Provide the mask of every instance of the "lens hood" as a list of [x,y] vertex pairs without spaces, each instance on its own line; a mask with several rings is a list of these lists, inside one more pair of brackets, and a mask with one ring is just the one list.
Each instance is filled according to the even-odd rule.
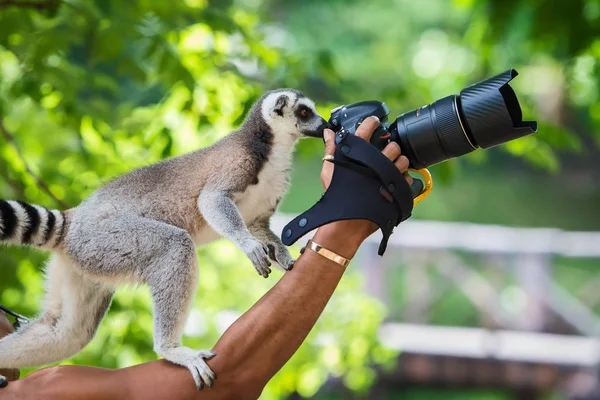
[[522,121],[522,112],[515,91],[507,84],[519,73],[514,69],[510,69],[493,77],[467,87],[460,92],[459,102],[468,130],[478,146],[485,149],[518,138],[537,132],[537,121]]

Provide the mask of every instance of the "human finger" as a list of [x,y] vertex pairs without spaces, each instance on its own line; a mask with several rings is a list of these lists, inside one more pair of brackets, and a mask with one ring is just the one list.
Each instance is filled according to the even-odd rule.
[[395,142],[391,142],[386,145],[386,146],[382,151],[383,154],[389,159],[394,163],[401,154],[401,150],[399,145]]
[[394,163],[395,165],[400,171],[403,174],[407,172],[409,167],[410,162],[406,156],[399,156]]
[[370,116],[363,121],[357,129],[355,135],[369,142],[373,133],[380,125],[380,121],[378,117],[374,116]]
[[325,153],[323,159],[323,163],[321,172],[320,176],[322,184],[325,190],[327,189],[331,181],[333,173],[334,166],[333,162],[327,161],[327,158],[331,158],[334,156],[336,144],[335,143],[335,133],[329,129],[324,129],[325,149]]

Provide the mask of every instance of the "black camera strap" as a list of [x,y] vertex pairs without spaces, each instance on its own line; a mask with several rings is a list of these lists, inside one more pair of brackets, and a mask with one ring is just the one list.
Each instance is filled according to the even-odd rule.
[[284,227],[282,234],[282,242],[287,246],[291,245],[307,233],[321,226],[334,221],[356,219],[365,219],[373,222],[382,230],[383,238],[380,244],[378,254],[383,255],[394,227],[410,217],[413,207],[413,191],[395,165],[374,146],[361,138],[348,134],[337,143],[333,161],[336,165],[330,186],[313,207],[298,216]]

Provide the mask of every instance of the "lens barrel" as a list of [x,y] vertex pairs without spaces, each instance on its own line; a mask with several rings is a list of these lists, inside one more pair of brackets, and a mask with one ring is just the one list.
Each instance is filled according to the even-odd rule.
[[458,157],[477,149],[469,136],[463,123],[460,118],[460,112],[458,108],[458,100],[456,95],[451,95],[428,105],[404,114],[397,119],[391,126],[392,140],[398,140],[403,153],[410,161],[413,168],[419,169],[442,162],[451,158]]
[[436,101],[431,104],[401,115],[391,125],[392,140],[398,141],[403,151],[410,161],[413,168],[424,168],[452,158],[461,156],[479,148],[487,148],[537,132],[537,123],[533,121],[522,121],[522,112],[515,92],[508,84],[518,73],[512,68],[500,74],[461,90],[460,95],[452,95]]

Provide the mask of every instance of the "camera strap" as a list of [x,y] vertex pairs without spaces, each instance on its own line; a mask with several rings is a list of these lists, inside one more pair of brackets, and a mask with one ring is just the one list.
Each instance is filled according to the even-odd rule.
[[393,163],[374,146],[361,138],[347,133],[336,145],[333,163],[336,164],[330,186],[313,207],[298,216],[285,226],[282,233],[282,242],[287,246],[291,245],[307,233],[321,226],[335,221],[355,219],[364,219],[372,221],[382,230],[383,238],[379,247],[378,254],[383,256],[394,227],[410,217],[413,207],[413,192],[403,176]]

